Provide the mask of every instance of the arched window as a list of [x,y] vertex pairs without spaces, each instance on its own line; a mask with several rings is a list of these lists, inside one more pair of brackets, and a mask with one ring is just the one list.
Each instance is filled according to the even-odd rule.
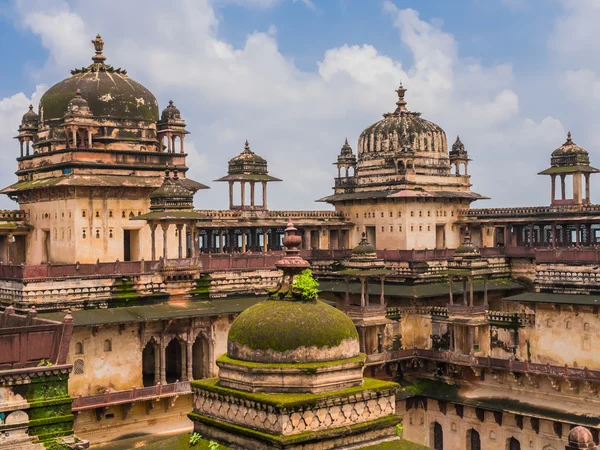
[[79,375],[84,373],[84,360],[82,359],[77,359],[74,363],[73,367],[73,371],[74,375]]
[[431,423],[431,441],[433,450],[444,450],[443,437],[443,433],[442,426],[437,422]]
[[467,431],[467,443],[466,441],[467,447],[466,445],[467,450],[481,450],[481,442],[479,433],[475,430],[471,429]]
[[104,341],[104,351],[107,352],[111,352],[112,350],[112,344],[111,340],[108,339]]
[[508,440],[507,445],[507,449],[510,450],[521,450],[521,446],[519,441],[516,438],[512,437]]
[[83,344],[81,342],[77,342],[75,345],[75,354],[82,354],[84,353],[83,348]]

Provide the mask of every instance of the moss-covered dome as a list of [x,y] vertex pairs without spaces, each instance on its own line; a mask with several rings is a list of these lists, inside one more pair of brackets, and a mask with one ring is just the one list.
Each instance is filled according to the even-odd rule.
[[351,319],[343,312],[320,301],[310,302],[267,300],[251,307],[239,315],[234,321],[229,332],[228,347],[228,354],[231,358],[245,361],[275,363],[303,363],[339,360],[359,356],[359,346],[358,333]]
[[40,118],[44,121],[62,119],[67,112],[69,103],[73,98],[75,92],[79,89],[82,98],[86,100],[89,107],[95,117],[109,117],[115,119],[144,120],[157,122],[159,118],[158,103],[153,94],[143,86],[127,76],[126,70],[116,69],[104,62],[106,58],[102,54],[103,42],[98,35],[93,42],[96,49],[96,55],[91,59],[95,62],[86,68],[72,70],[72,76],[61,81],[50,88],[42,97],[40,101]]

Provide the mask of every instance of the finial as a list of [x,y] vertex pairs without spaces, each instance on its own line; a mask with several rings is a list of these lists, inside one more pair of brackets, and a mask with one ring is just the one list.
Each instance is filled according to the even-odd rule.
[[348,142],[347,136],[345,139],[345,145],[349,145]]
[[95,54],[92,58],[93,62],[97,64],[103,64],[106,59],[106,57],[102,54],[104,43],[104,42],[101,37],[98,33],[95,39],[91,41],[94,46],[95,50]]
[[397,94],[399,99],[396,103],[398,107],[396,111],[396,113],[403,111],[407,111],[406,107],[407,103],[404,98],[405,94],[407,90],[408,89],[404,88],[402,83],[401,81],[399,87],[396,91]]
[[169,106],[173,106],[173,101],[171,100],[169,100],[168,104],[169,102]]
[[33,106],[31,103],[29,106],[29,110],[32,111],[33,110]]
[[81,90],[78,88],[75,93],[76,95],[76,97],[80,97],[81,95]]
[[572,142],[572,136],[570,130],[567,135],[567,142],[570,142],[568,143]]
[[244,150],[246,151],[250,151],[250,148],[248,140],[246,138]]

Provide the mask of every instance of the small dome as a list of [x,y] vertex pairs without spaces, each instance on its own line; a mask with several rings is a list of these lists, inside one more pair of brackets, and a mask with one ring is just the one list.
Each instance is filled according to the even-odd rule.
[[451,155],[449,156],[462,156],[467,154],[465,147],[461,140],[459,136],[457,136],[457,138],[453,145],[452,144],[452,149],[449,154]]
[[228,356],[234,359],[254,362],[273,363],[304,363],[339,360],[359,356],[358,332],[351,319],[343,312],[321,301],[308,302],[277,300],[267,300],[251,307],[240,314],[231,325],[228,338]]
[[356,162],[356,158],[351,147],[348,142],[347,137],[345,141],[345,142],[340,151],[340,153],[338,156],[338,163],[354,163]]
[[79,89],[82,97],[88,102],[88,106],[96,117],[109,117],[115,119],[120,119],[158,121],[158,104],[153,94],[143,86],[127,76],[126,70],[114,68],[104,62],[106,58],[102,53],[104,43],[98,35],[92,42],[96,50],[96,55],[92,57],[93,63],[85,68],[71,70],[72,76],[61,81],[47,90],[40,100],[40,114],[43,121],[62,119],[68,111],[68,107],[75,91]]
[[568,437],[569,447],[576,449],[591,449],[595,448],[595,446],[591,432],[586,428],[582,426],[575,426],[570,432]]
[[480,253],[479,249],[476,245],[472,243],[470,234],[467,230],[464,237],[463,242],[455,251],[455,256],[466,257],[479,257]]
[[244,149],[240,154],[233,158],[228,163],[228,174],[264,174],[268,173],[267,168],[267,161],[263,158],[253,152],[250,148],[248,140],[246,140]]
[[398,95],[397,108],[393,113],[384,114],[384,118],[364,130],[360,135],[358,149],[359,155],[371,152],[396,152],[400,151],[417,152],[436,152],[447,155],[447,145],[445,131],[434,123],[420,117],[421,113],[409,111],[406,107],[407,103],[404,98],[407,89],[401,85],[396,91]]
[[589,154],[585,149],[577,145],[572,141],[571,132],[569,132],[565,143],[552,152],[551,159],[551,165],[554,166],[588,165],[589,165]]
[[359,255],[374,254],[376,253],[376,249],[369,243],[366,237],[366,233],[364,231],[362,234],[361,240],[357,246],[352,249],[352,254],[355,255]]
[[81,95],[80,89],[76,89],[75,97],[70,100],[68,104],[67,109],[68,113],[74,115],[91,115],[91,112],[88,103]]
[[39,122],[39,116],[33,110],[33,105],[29,105],[29,110],[22,116],[22,120],[20,128],[20,131],[32,131],[37,130]]
[[150,209],[154,211],[161,210],[193,210],[193,199],[194,193],[190,190],[186,188],[181,184],[181,180],[178,176],[178,172],[175,170],[172,179],[169,175],[169,171],[166,171],[165,177],[163,183],[159,188],[152,192],[149,196],[151,204]]
[[161,120],[162,122],[166,122],[176,120],[174,121],[179,121],[181,120],[181,116],[180,111],[177,107],[175,107],[172,100],[170,100],[168,105],[162,112],[161,116]]

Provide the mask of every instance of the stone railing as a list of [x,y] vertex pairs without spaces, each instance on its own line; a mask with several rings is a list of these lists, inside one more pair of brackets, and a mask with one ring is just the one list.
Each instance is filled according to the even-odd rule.
[[281,227],[285,227],[286,223],[289,218],[295,219],[302,218],[325,219],[348,220],[342,212],[322,210],[275,210],[255,211],[233,210],[195,210],[196,213],[212,218],[238,218],[246,216],[281,219]]
[[567,205],[545,206],[523,207],[501,208],[466,209],[458,210],[459,216],[466,217],[502,217],[527,216],[541,214],[558,214],[568,212],[600,212],[600,205],[594,204],[589,204],[587,205]]
[[584,270],[585,271],[568,270],[564,268],[548,268],[550,269],[538,270],[536,273],[536,282],[541,283],[557,283],[557,282],[569,284],[584,285],[596,285],[600,284],[600,274],[594,271]]
[[535,323],[535,314],[517,313],[498,311],[488,311],[487,318],[490,322],[512,324],[517,324],[523,326],[533,326]]
[[137,402],[142,401],[166,398],[182,395],[191,394],[191,388],[189,380],[162,385],[159,383],[154,386],[139,388],[133,387],[131,390],[117,391],[112,392],[108,390],[103,394],[91,396],[81,396],[74,398],[72,405],[72,410],[77,411]]
[[374,365],[386,362],[409,360],[416,358],[444,362],[459,365],[518,373],[538,375],[594,383],[600,383],[600,370],[591,370],[586,367],[582,368],[576,368],[565,366],[558,366],[547,364],[532,363],[525,361],[519,361],[512,359],[494,358],[460,354],[455,352],[429,349],[408,349],[388,352],[381,354],[367,355],[366,365]]
[[452,315],[456,314],[461,315],[466,315],[477,314],[477,315],[484,314],[488,310],[489,306],[485,305],[473,305],[473,306],[457,303],[453,304],[448,304],[447,309],[448,315]]
[[28,217],[26,212],[21,210],[0,210],[0,221],[23,221],[27,219]]

